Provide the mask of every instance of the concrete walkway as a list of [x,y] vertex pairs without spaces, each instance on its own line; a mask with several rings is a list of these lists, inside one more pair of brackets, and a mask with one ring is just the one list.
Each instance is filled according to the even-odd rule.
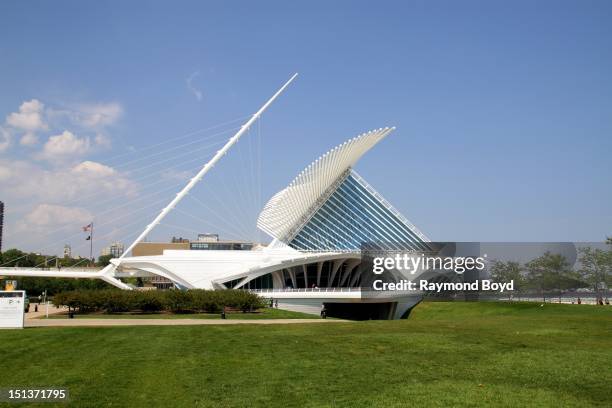
[[345,320],[335,319],[249,319],[190,319],[186,318],[176,319],[134,319],[124,318],[120,319],[104,318],[89,319],[87,318],[65,319],[42,319],[27,319],[25,322],[25,327],[91,327],[114,326],[175,326],[198,325],[226,325],[249,324],[259,325],[290,324],[326,323],[343,322],[347,322]]
[[[198,325],[226,325],[249,324],[265,325],[276,324],[292,324],[342,322],[345,320],[335,319],[242,319],[229,317],[229,319],[201,319],[179,318],[175,319],[155,318],[146,319],[138,318],[79,318],[72,319],[64,318],[58,318],[46,319],[46,305],[39,305],[38,312],[34,312],[34,304],[32,304],[29,313],[25,314],[24,327],[92,327],[115,326],[175,326]],[[49,304],[49,315],[66,312],[68,308],[57,308]]]
[[[46,305],[42,304],[33,304],[30,305],[30,312],[25,313],[25,317],[26,321],[31,319],[35,319],[40,317],[44,317],[46,314]],[[49,303],[48,308],[49,315],[68,311],[67,308],[58,308]],[[38,306],[38,310],[39,311],[35,312],[36,305]]]

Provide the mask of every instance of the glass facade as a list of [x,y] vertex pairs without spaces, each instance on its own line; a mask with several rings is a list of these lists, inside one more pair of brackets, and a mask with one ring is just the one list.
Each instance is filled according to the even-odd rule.
[[196,241],[190,243],[190,249],[193,250],[251,250],[253,246],[253,243],[230,242],[204,242]]
[[428,245],[408,224],[397,215],[374,194],[368,190],[368,186],[359,180],[351,173],[345,179],[291,240],[288,245],[299,250],[359,250],[365,245],[387,250],[429,250]]

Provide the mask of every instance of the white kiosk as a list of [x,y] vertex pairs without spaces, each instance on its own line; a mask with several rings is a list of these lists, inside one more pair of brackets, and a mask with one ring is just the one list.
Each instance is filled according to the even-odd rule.
[[15,290],[13,291],[0,291],[0,329],[7,328],[23,328],[24,326],[25,290]]

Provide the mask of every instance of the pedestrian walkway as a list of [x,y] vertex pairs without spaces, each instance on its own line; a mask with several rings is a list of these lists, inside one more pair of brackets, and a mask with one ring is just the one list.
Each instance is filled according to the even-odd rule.
[[[29,312],[25,314],[25,319],[27,320],[40,318],[45,316],[47,311],[47,306],[43,304],[37,304],[32,303],[30,306]],[[51,304],[48,304],[48,312],[50,315],[59,313],[67,311],[67,308],[58,308]],[[38,305],[38,311],[35,313],[36,305]]]

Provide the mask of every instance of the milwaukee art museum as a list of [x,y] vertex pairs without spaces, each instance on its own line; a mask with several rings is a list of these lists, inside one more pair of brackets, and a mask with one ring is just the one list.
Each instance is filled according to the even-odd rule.
[[98,278],[123,289],[134,289],[120,280],[127,277],[166,278],[177,288],[186,290],[195,288],[212,290],[237,289],[256,291],[262,296],[273,300],[280,308],[317,314],[325,307],[329,315],[343,317],[385,319],[402,318],[420,299],[419,292],[376,292],[371,290],[372,269],[365,267],[364,247],[374,243],[380,251],[430,251],[430,240],[388,202],[353,169],[360,158],[393,132],[394,128],[382,128],[359,135],[333,148],[308,165],[289,185],[270,198],[258,216],[257,226],[272,238],[271,244],[250,250],[200,250],[164,249],[161,254],[134,256],[133,250],[227,152],[231,147],[296,76],[296,74],[264,105],[241,128],[189,182],[147,227],[124,253],[99,272],[72,271],[10,270],[13,276],[47,276],[81,278]]
[[324,304],[329,311],[336,307],[348,313],[361,308],[372,317],[381,318],[399,318],[419,300],[417,296],[384,293],[377,296],[365,296],[362,285],[372,272],[360,267],[362,246],[368,243],[379,243],[386,250],[428,250],[428,238],[403,216],[352,168],[362,156],[392,132],[394,128],[384,128],[368,132],[351,139],[332,149],[310,164],[285,188],[274,195],[267,203],[258,217],[257,226],[273,238],[269,246],[249,251],[239,250],[209,250],[203,251],[165,250],[162,255],[122,258],[115,276],[146,276],[157,275],[167,278],[180,288],[224,289],[229,288],[255,290],[263,296],[279,301],[279,307],[303,312],[318,313]]

